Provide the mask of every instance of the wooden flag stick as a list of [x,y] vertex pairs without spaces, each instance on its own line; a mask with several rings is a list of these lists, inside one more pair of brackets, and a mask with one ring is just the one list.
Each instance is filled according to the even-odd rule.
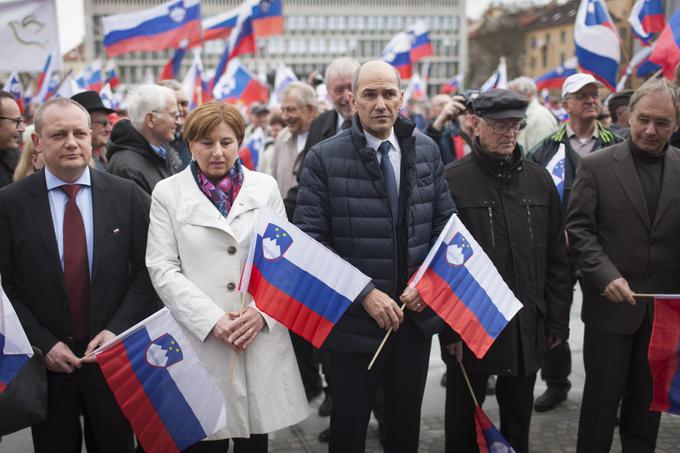
[[475,405],[475,406],[479,406],[478,402],[476,398],[472,387],[465,369],[462,363],[462,361],[458,362],[470,393],[472,398]]
[[[233,383],[234,379],[235,367],[237,355],[239,354],[238,351],[234,350],[234,354],[232,356],[229,375],[230,383]],[[244,291],[241,295],[241,305],[239,311],[239,317],[242,315],[245,308],[246,300],[246,294]]]
[[[374,355],[367,368],[370,371],[375,362],[377,358],[384,346],[391,333],[393,332],[393,329],[390,329],[386,334]],[[402,304],[400,308],[402,312],[404,311],[406,304]]]
[[641,293],[640,293],[633,294],[633,297],[638,298],[647,297],[663,299],[680,299],[680,294],[653,294]]

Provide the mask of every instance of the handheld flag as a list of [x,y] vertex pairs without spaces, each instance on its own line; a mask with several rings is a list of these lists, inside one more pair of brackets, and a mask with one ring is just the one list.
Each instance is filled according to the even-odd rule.
[[105,84],[109,84],[111,89],[115,89],[120,83],[120,79],[116,70],[114,61],[109,61],[106,66],[106,71]]
[[275,76],[274,91],[272,96],[271,103],[281,104],[282,100],[282,91],[291,83],[298,80],[298,78],[292,70],[292,69],[282,64],[277,67]]
[[515,453],[515,451],[509,443],[493,424],[486,414],[483,411],[479,405],[476,405],[474,415],[475,424],[477,435],[477,442],[480,453],[493,453],[498,452]]
[[407,28],[407,33],[411,39],[410,58],[412,62],[416,62],[426,57],[433,55],[432,45],[429,36],[429,31],[427,25],[423,20],[419,20]]
[[126,417],[145,451],[151,453],[178,452],[214,433],[226,425],[226,412],[223,397],[201,363],[168,309],[164,308],[121,334],[112,341],[95,351],[97,360],[122,412]]
[[488,80],[481,86],[480,91],[484,92],[487,91],[497,89],[507,89],[507,68],[505,58],[501,57],[497,68]]
[[477,358],[482,358],[505,326],[522,307],[500,275],[491,261],[460,220],[454,213],[451,217],[421,266],[408,284],[417,289],[422,299],[452,328],[457,331]]
[[258,81],[256,77],[241,63],[239,59],[235,58],[229,62],[226,71],[219,80],[213,89],[213,97],[218,100],[232,103],[241,102],[248,104],[255,102],[265,102],[268,97],[268,88]]
[[464,74],[459,74],[448,80],[445,84],[442,85],[440,89],[440,93],[447,94],[454,94],[462,88],[464,80]]
[[253,19],[253,24],[254,34],[259,37],[265,37],[284,34],[284,21],[282,9],[282,0],[256,0],[252,7]]
[[550,160],[546,166],[546,169],[550,174],[558,192],[561,200],[563,199],[564,190],[565,168],[565,145],[561,143],[556,153]]
[[203,78],[203,67],[199,50],[195,50],[193,62],[182,83],[185,92],[190,100],[190,108],[191,110],[211,100],[211,96],[208,84]]
[[257,170],[262,152],[264,151],[264,135],[262,129],[258,127],[253,134],[250,135],[239,152],[239,156],[244,165],[251,170]]
[[661,32],[665,25],[665,13],[664,2],[661,0],[637,0],[631,10],[628,20],[631,26],[632,31],[635,37],[639,39],[642,44],[646,46],[651,44],[654,33]]
[[193,37],[201,35],[201,23],[200,0],[172,0],[158,6],[144,10],[107,16],[102,18],[102,24],[104,36],[103,44],[109,57],[115,56],[134,51],[157,51],[181,47],[183,43],[189,43]]
[[23,103],[22,90],[23,92],[21,82],[18,75],[18,71],[15,69],[5,83],[3,90],[10,93],[14,96],[17,103],[21,112],[23,113],[24,107]]
[[611,90],[615,88],[620,59],[619,35],[610,16],[605,4],[602,0],[582,0],[577,12],[574,33],[574,42],[579,66],[582,72],[586,72],[591,74]]
[[240,55],[250,54],[255,52],[255,40],[252,23],[252,9],[249,3],[244,3],[239,10],[236,26],[232,29],[224,51],[216,67],[213,82],[214,88],[225,72],[230,61]]
[[258,308],[319,348],[323,343],[336,323],[354,300],[370,281],[368,277],[268,208],[262,207],[252,236],[250,249],[240,283],[240,290],[252,295]]
[[663,68],[663,73],[665,77],[671,80],[674,78],[674,73],[676,65],[680,62],[680,9],[674,13],[669,22],[663,30],[655,43],[653,52],[650,57],[650,61],[659,65]]
[[[202,20],[203,36],[203,40],[206,41],[222,39],[228,39],[232,30],[236,25],[240,9],[241,8],[236,8],[236,9]],[[195,36],[190,43],[200,43],[200,36]]]
[[48,100],[55,92],[59,84],[59,78],[57,70],[59,57],[56,47],[50,53],[47,58],[42,72],[40,73],[36,87],[36,93],[35,98],[38,103],[42,103]]
[[576,56],[568,59],[550,71],[536,78],[534,81],[538,90],[549,89],[560,89],[567,78],[572,75],[576,74],[577,70],[577,61]]
[[419,74],[413,74],[404,92],[404,105],[410,100],[422,101],[427,99],[427,85],[425,80],[421,78]]
[[4,392],[13,379],[33,355],[33,350],[16,314],[5,292],[0,287],[0,393]]
[[406,32],[400,32],[391,39],[381,54],[380,59],[394,66],[398,71],[402,79],[408,79],[412,76],[411,45],[411,38]]
[[628,79],[634,70],[637,70],[636,73],[639,77],[643,77],[649,72],[655,72],[660,69],[660,66],[650,62],[649,59],[654,48],[654,43],[650,46],[641,48],[640,50],[633,55],[616,87],[616,92],[623,90]]
[[648,359],[653,381],[653,400],[649,410],[664,412],[669,412],[680,416],[680,298],[676,295],[669,298],[656,296],[654,303],[654,322],[648,352]]
[[186,53],[186,47],[180,47],[175,49],[173,55],[163,67],[159,76],[159,80],[165,80],[178,79],[181,67],[182,61]]

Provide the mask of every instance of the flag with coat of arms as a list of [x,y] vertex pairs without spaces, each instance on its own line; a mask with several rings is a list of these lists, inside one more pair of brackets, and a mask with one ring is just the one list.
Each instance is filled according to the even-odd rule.
[[561,143],[556,153],[550,160],[546,166],[546,169],[550,174],[562,201],[564,194],[565,164],[566,155],[565,150],[565,145]]
[[33,350],[16,314],[16,313],[3,289],[0,286],[0,393],[4,392],[11,382],[33,355]]
[[210,377],[178,325],[167,308],[164,308],[129,329],[95,351],[96,358],[120,408],[128,420],[145,452],[153,453],[178,452],[211,435],[226,425],[226,410],[222,395]]

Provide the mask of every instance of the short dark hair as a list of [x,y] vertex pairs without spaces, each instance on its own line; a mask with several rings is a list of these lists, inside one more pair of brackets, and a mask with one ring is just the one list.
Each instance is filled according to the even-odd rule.
[[0,90],[0,115],[2,115],[2,100],[5,99],[10,99],[15,102],[17,102],[17,100],[15,96],[9,92],[8,92],[4,90]]

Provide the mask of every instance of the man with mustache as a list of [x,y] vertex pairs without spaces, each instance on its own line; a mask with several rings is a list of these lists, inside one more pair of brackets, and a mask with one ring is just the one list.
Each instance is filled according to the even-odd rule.
[[652,327],[653,301],[649,298],[634,297],[635,293],[680,293],[680,239],[680,212],[677,202],[680,197],[680,150],[668,145],[671,134],[678,129],[680,105],[677,88],[665,79],[655,79],[647,82],[634,93],[630,101],[631,139],[581,159],[574,184],[572,201],[569,205],[566,226],[573,249],[577,252],[582,274],[583,305],[581,315],[585,325],[583,351],[586,376],[580,413],[577,452],[592,453],[609,452],[620,406],[619,433],[623,452],[652,453],[655,449],[660,414],[649,410],[653,391],[647,355]]
[[25,124],[19,107],[14,96],[8,92],[0,90],[0,187],[10,184],[13,180],[13,176],[19,157],[19,144],[21,140],[21,136],[25,129]]
[[[546,167],[560,150],[564,149],[564,161],[562,203],[565,214],[568,207],[571,189],[575,175],[578,161],[584,156],[620,142],[624,139],[617,135],[596,120],[602,109],[598,89],[603,86],[590,74],[577,73],[567,78],[562,87],[562,104],[569,116],[569,120],[530,152],[530,159]],[[543,394],[537,398],[534,407],[537,412],[549,411],[565,400],[571,387],[568,377],[571,371],[571,352],[567,341],[547,353],[540,377],[547,383],[547,388]],[[576,283],[579,274],[575,257],[570,251],[570,279],[573,287]],[[568,294],[573,298],[573,290]]]

